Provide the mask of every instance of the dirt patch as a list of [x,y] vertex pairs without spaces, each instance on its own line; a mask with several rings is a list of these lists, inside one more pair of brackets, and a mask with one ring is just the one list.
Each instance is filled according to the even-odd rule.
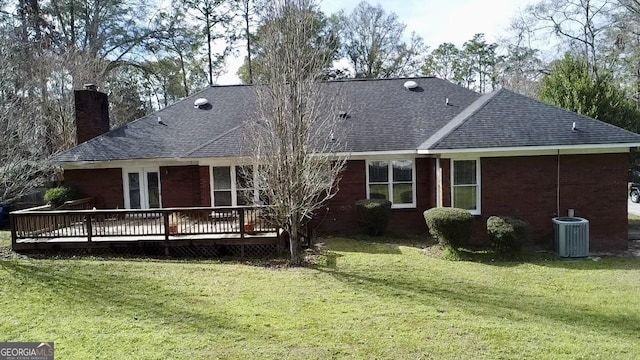
[[0,260],[5,260],[24,259],[28,259],[28,257],[24,255],[16,253],[11,250],[7,248],[0,247]]
[[616,251],[602,252],[592,253],[592,256],[603,256],[626,257],[640,257],[640,240],[629,240],[627,250],[621,251]]

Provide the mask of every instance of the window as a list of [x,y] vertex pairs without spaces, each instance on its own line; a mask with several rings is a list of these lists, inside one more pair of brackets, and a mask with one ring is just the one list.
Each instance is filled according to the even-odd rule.
[[249,165],[230,166],[212,167],[212,178],[213,182],[212,191],[212,200],[213,206],[250,206],[256,204],[264,204],[268,203],[265,196],[262,191],[258,191],[255,187],[257,174],[253,170],[253,166]]
[[232,206],[232,194],[231,171],[231,167],[213,167],[213,202],[214,206]]
[[367,191],[369,199],[382,199],[391,200],[393,208],[403,208],[415,207],[415,181],[414,160],[394,160],[392,161],[369,161],[367,173]]
[[160,184],[158,168],[136,168],[134,169],[124,169],[123,172],[124,193],[125,207],[131,209],[138,209],[161,208],[161,203]]
[[473,214],[480,214],[480,181],[479,160],[453,160],[452,183],[452,206],[467,210]]

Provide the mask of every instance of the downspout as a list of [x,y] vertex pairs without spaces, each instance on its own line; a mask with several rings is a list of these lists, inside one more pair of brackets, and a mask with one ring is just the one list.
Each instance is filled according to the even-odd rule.
[[440,156],[436,157],[436,166],[435,164],[436,170],[435,174],[436,176],[435,182],[436,184],[435,188],[436,192],[436,207],[442,207],[443,205],[443,197],[442,170],[440,162]]
[[557,207],[556,217],[560,217],[560,149],[558,149],[557,152],[557,205],[556,203]]

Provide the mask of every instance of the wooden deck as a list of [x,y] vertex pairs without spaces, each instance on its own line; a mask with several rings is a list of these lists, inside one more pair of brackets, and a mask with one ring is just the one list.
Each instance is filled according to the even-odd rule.
[[282,246],[279,229],[270,224],[266,209],[262,207],[204,208],[181,208],[138,210],[98,210],[94,209],[74,210],[51,210],[45,207],[40,207],[11,213],[12,250],[17,251],[35,251],[85,249],[126,248],[134,249],[151,247],[164,248],[167,255],[170,248],[208,246],[212,245],[241,246],[244,254],[244,245],[267,245]]

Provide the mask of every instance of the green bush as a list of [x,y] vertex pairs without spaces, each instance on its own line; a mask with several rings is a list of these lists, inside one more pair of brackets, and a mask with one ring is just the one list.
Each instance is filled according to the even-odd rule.
[[528,223],[520,219],[502,216],[490,216],[487,221],[487,229],[489,238],[491,245],[498,253],[509,254],[518,253],[529,238],[529,227]]
[[356,201],[357,218],[358,224],[367,234],[374,235],[382,235],[386,231],[391,211],[391,201],[380,199],[367,199],[365,200]]
[[60,187],[51,188],[46,191],[44,196],[44,200],[55,208],[59,207],[67,201],[74,200],[78,199],[78,194],[74,189],[60,186]]
[[473,216],[466,210],[457,208],[433,208],[424,212],[424,217],[430,232],[434,238],[436,238],[441,245],[452,247],[454,250],[459,247],[468,243],[470,239],[472,231],[472,227],[474,220]]

